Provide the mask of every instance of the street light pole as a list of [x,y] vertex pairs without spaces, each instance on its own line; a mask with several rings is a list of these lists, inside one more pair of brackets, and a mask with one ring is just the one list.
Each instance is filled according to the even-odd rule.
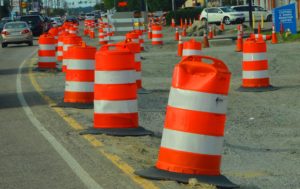
[[252,0],[249,0],[249,25],[251,29],[253,29],[252,22],[253,22],[252,15]]
[[175,11],[175,2],[174,1],[176,0],[172,0],[172,11]]

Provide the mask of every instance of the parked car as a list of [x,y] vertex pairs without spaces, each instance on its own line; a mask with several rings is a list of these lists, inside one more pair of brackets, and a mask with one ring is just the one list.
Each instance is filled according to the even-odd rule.
[[[272,21],[272,12],[270,11],[268,11],[263,8],[259,6],[253,5],[252,8],[252,14],[255,16],[255,20],[259,21],[260,19],[261,21],[261,15],[263,15],[264,21]],[[249,21],[249,6],[247,5],[242,5],[238,6],[232,6],[231,8],[239,12],[243,13],[245,17],[245,21]]]
[[33,37],[32,32],[29,27],[27,23],[23,21],[18,21],[14,22],[9,22],[5,24],[3,29],[1,33],[2,39],[2,48],[8,47],[6,46],[9,44],[17,44],[26,43],[30,46],[34,45],[33,44]]
[[75,24],[79,24],[79,23],[78,19],[74,16],[68,16],[65,18],[65,22],[71,22]]
[[0,20],[3,21],[12,21],[11,17],[4,17]]
[[57,26],[61,26],[62,25],[62,21],[60,17],[52,17],[51,19],[50,17],[52,25],[56,27]]
[[43,19],[40,15],[28,15],[24,16],[21,16],[20,21],[24,21],[27,22],[30,28],[33,33],[34,36],[38,36],[45,32],[46,30],[46,26]]
[[50,18],[46,16],[43,16],[45,25],[46,30],[45,28],[46,33],[49,29],[53,28],[52,27],[52,22]]
[[200,16],[200,20],[204,20],[209,22],[207,23],[220,23],[221,21],[226,24],[237,23],[242,23],[245,21],[245,17],[243,13],[240,13],[234,10],[229,7],[216,7],[212,8],[204,8]]
[[85,20],[95,20],[95,14],[91,13],[87,13],[85,16]]
[[85,15],[86,14],[82,13],[78,16],[78,20],[82,21],[83,20],[85,19]]

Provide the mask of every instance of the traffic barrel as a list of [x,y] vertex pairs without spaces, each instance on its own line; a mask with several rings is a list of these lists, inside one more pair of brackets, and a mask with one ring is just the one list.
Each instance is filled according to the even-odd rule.
[[62,71],[65,72],[66,72],[67,68],[68,60],[69,58],[67,52],[68,54],[68,48],[71,46],[77,45],[81,43],[82,39],[81,37],[76,35],[77,34],[70,34],[66,36],[65,36],[63,40],[63,58]]
[[77,28],[73,27],[74,26],[70,26],[69,29],[69,33],[72,34],[77,34]]
[[94,78],[95,62],[95,58],[96,48],[91,46],[87,46],[83,41],[82,44],[69,47],[68,52],[68,68],[66,71],[66,77],[64,97],[64,103],[72,107],[81,107],[82,104],[88,104],[93,103],[94,97]]
[[138,43],[135,43],[130,41],[127,41],[118,43],[119,44],[125,45],[133,54],[134,52],[134,58],[136,74],[136,82],[137,86],[138,94],[147,94],[151,92],[147,90],[142,87],[142,65],[141,50]]
[[54,37],[57,41],[58,37],[59,29],[56,27],[51,27],[53,28],[49,29],[48,33],[52,35],[53,37],[54,35]]
[[89,31],[88,33],[88,20],[84,20],[84,36],[88,35]]
[[163,39],[162,41],[163,36],[162,31],[162,27],[161,25],[153,24],[151,30],[152,28],[152,45],[163,45]]
[[184,27],[181,33],[182,38],[183,37],[186,37],[187,36],[186,27]]
[[199,56],[203,53],[201,53],[202,47],[201,42],[198,42],[193,38],[191,39],[190,40],[183,43],[183,47],[182,56],[183,59],[187,57],[188,56]]
[[225,26],[223,22],[223,19],[221,19],[221,22],[219,28],[220,31],[225,31]]
[[252,34],[254,33],[250,34],[250,38],[257,39],[255,40],[261,39],[266,41],[267,40],[271,40],[272,39],[272,35],[268,35],[258,34]]
[[99,43],[100,45],[104,45],[108,43],[107,36],[106,32],[102,29],[104,28],[99,28],[98,31]]
[[64,31],[62,31],[58,37],[57,48],[56,57],[57,61],[62,61],[63,59],[63,41],[66,36],[70,34],[69,33]]
[[148,27],[148,39],[152,39],[152,32],[151,27]]
[[250,38],[246,40],[245,41],[243,45],[243,56],[242,71],[243,69],[242,76],[242,85],[239,89],[239,91],[250,92],[260,92],[272,90],[276,90],[277,88],[270,85],[270,82],[268,70],[267,50],[267,46],[265,41],[261,39],[255,40],[257,39]]
[[[220,60],[206,56],[189,56],[175,66],[173,73],[172,85],[170,91],[160,149],[156,165],[152,168],[136,172],[139,176],[152,179],[174,180],[188,184],[190,178],[195,178],[200,182],[204,182],[222,188],[234,188],[238,186],[227,179],[225,176],[221,175],[221,162],[225,123],[228,99],[228,94],[231,74],[225,64]],[[204,62],[203,60],[210,60]]]
[[96,53],[95,60],[96,60],[95,67],[94,101],[94,127],[80,133],[82,134],[103,134],[119,136],[134,136],[151,135],[152,133],[139,126],[138,121],[137,94],[137,90],[135,72],[134,54],[124,45],[111,44],[102,46]]
[[38,55],[38,70],[56,69],[56,48],[57,40],[50,34],[42,34],[39,38],[38,42],[39,46]]

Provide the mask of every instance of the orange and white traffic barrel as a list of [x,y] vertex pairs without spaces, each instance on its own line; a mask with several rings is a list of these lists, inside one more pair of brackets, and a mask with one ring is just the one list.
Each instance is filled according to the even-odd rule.
[[66,72],[67,68],[68,61],[68,57],[67,52],[68,52],[68,48],[71,46],[77,45],[81,43],[82,39],[81,37],[76,35],[77,34],[70,34],[66,36],[65,36],[63,40],[63,58],[62,71],[65,72]]
[[151,30],[152,28],[152,45],[163,45],[163,39],[162,41],[163,36],[162,31],[162,27],[161,25],[153,24]]
[[50,34],[44,34],[40,36],[38,41],[39,45],[38,56],[38,68],[39,70],[52,69],[56,69],[56,48],[57,40]]
[[58,37],[57,48],[56,57],[57,61],[62,61],[63,59],[63,41],[66,36],[69,35],[68,32],[63,31],[63,33],[62,31]]
[[68,31],[69,31],[70,34],[77,34],[77,28],[76,28],[72,26],[70,26]]
[[175,41],[178,41],[179,39],[179,32],[177,27],[175,30]]
[[209,27],[209,31],[208,38],[211,39],[215,36],[214,35],[212,30],[212,26],[210,24]]
[[270,81],[268,69],[267,48],[266,42],[264,40],[260,39],[256,40],[252,38],[248,38],[250,39],[245,40],[243,46],[243,56],[242,71],[243,69],[242,76],[242,85],[239,89],[240,91],[244,91],[257,92],[273,90],[278,89],[270,85]]
[[201,42],[198,42],[193,38],[188,41],[184,42],[183,45],[182,58],[184,58],[188,56],[199,56],[203,53],[201,53],[202,47]]
[[108,43],[107,36],[106,32],[102,29],[104,28],[99,28],[98,31],[99,44],[102,45],[104,45]]
[[171,27],[174,28],[176,27],[175,19],[173,17],[171,20]]
[[57,41],[58,37],[59,29],[56,27],[51,27],[53,28],[49,29],[48,33],[52,35],[53,37],[54,35],[54,37]]
[[[199,181],[214,185],[221,188],[233,188],[237,186],[220,173],[221,163],[228,98],[228,94],[231,74],[225,64],[220,60],[211,57],[203,56],[191,56],[184,59],[174,67],[172,85],[170,91],[161,143],[156,167],[137,172],[138,175],[148,178],[176,180],[181,182],[188,183],[190,178],[195,178]],[[204,62],[203,60],[210,60]]]
[[152,133],[139,126],[138,121],[137,94],[137,90],[135,72],[134,54],[126,46],[113,44],[103,46],[97,52],[95,58],[96,62],[95,67],[94,101],[94,128],[83,132],[80,134],[104,134],[122,136],[131,136],[148,135]]
[[94,97],[94,78],[95,62],[95,58],[96,48],[91,46],[87,46],[84,42],[80,45],[77,45],[69,47],[68,52],[68,68],[66,72],[66,77],[64,97],[64,103],[79,104],[84,103],[82,104],[93,103]]
[[130,32],[125,35],[126,39],[134,43],[138,43],[140,46],[139,39],[139,34],[135,32]]
[[243,50],[243,40],[242,35],[240,30],[238,30],[237,38],[236,43],[236,47],[235,51],[238,52],[244,51]]
[[148,28],[148,39],[152,39],[152,30],[150,25]]

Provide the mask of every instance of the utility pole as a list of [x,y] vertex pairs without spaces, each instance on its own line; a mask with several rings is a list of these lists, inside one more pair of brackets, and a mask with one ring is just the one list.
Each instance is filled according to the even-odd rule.
[[174,1],[176,0],[172,0],[172,11],[175,11],[175,2]]
[[249,24],[251,29],[253,29],[252,22],[253,22],[252,15],[252,0],[249,0]]

